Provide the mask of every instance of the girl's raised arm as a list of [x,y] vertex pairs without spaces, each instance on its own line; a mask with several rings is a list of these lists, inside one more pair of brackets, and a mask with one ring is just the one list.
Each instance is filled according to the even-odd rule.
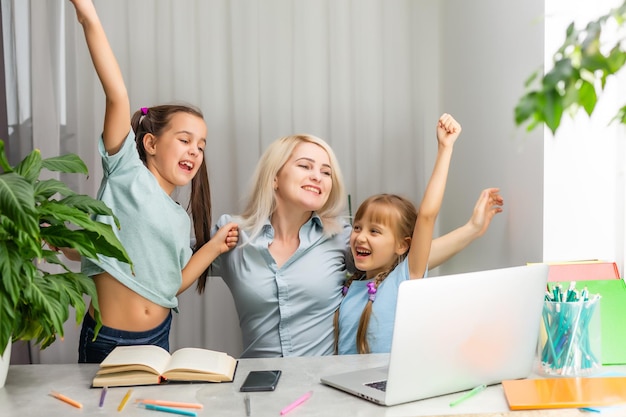
[[432,173],[419,208],[408,257],[409,274],[411,279],[422,278],[426,270],[431,247],[435,222],[440,210],[445,190],[450,162],[454,143],[461,132],[461,125],[449,114],[443,114],[439,119],[437,127],[438,153]]
[[111,155],[116,153],[120,148],[130,129],[130,105],[128,95],[120,68],[108,41],[92,0],[70,0],[75,7],[78,21],[83,27],[86,41],[94,67],[102,85],[106,98],[106,106],[103,131],[103,138],[106,151]]

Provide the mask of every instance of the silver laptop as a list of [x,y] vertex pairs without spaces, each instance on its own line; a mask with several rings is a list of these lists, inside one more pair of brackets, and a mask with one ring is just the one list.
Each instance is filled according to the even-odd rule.
[[389,365],[382,368],[367,369],[322,377],[320,382],[379,404],[389,406],[470,389],[482,384],[494,384],[506,379],[526,378],[533,370],[542,309],[548,274],[548,266],[544,264],[529,265],[406,281],[400,284]]

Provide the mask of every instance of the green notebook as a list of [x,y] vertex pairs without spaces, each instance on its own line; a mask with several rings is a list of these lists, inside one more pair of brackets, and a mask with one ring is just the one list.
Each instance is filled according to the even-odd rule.
[[[602,298],[600,300],[602,353],[602,365],[611,365],[626,364],[626,327],[623,323],[626,318],[626,284],[623,279],[609,279],[607,280],[594,280],[576,281],[576,288],[580,291],[586,286],[590,294],[600,294]],[[561,281],[562,288],[567,288],[570,283]]]

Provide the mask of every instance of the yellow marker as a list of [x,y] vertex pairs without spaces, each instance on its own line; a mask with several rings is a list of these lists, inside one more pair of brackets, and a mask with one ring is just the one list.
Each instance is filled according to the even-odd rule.
[[130,397],[132,393],[132,389],[129,389],[123,398],[118,407],[118,412],[122,411]]

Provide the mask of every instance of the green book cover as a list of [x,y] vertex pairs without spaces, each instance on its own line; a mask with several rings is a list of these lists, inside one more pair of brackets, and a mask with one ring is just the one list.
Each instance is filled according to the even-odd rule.
[[[626,317],[626,284],[623,279],[610,279],[606,280],[588,280],[576,282],[576,289],[581,290],[586,286],[590,294],[601,294],[600,304],[602,365],[611,365],[626,364],[626,326],[622,325]],[[569,282],[561,281],[562,288],[568,288]]]

